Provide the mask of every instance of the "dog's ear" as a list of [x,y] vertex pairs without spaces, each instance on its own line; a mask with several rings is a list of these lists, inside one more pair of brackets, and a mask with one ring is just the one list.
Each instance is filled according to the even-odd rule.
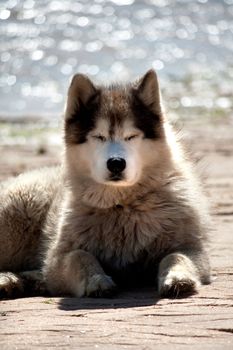
[[139,99],[143,102],[143,104],[147,107],[157,115],[161,115],[162,111],[161,108],[160,91],[157,76],[154,70],[149,70],[138,82],[134,91]]
[[100,93],[98,88],[96,88],[89,78],[82,74],[76,74],[72,79],[68,92],[67,104],[66,109],[66,119],[68,119],[72,116],[76,115],[78,116],[80,109],[84,107],[89,108],[96,103],[99,98]]

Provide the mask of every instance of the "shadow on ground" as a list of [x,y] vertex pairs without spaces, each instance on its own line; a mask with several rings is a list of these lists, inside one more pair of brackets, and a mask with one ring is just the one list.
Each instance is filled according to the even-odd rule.
[[[139,288],[137,289],[133,289],[121,291],[115,295],[111,298],[76,298],[70,297],[62,298],[59,300],[58,309],[66,311],[85,309],[119,309],[126,308],[143,307],[156,305],[161,299],[158,294],[157,290],[154,288]],[[171,299],[186,299],[192,295],[190,293],[174,298],[168,298]]]
[[60,299],[58,309],[68,311],[72,310],[87,309],[111,309],[141,307],[155,305],[160,299],[157,292],[155,288],[147,288],[145,289],[130,290],[124,291],[120,291],[111,298],[76,298],[68,297]]

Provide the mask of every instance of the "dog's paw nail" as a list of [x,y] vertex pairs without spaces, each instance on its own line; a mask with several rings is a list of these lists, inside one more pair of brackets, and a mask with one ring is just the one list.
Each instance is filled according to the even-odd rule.
[[189,276],[179,277],[174,276],[172,277],[168,277],[160,280],[159,287],[159,293],[161,297],[175,298],[183,296],[195,294],[197,291],[199,284],[199,282],[194,278]]

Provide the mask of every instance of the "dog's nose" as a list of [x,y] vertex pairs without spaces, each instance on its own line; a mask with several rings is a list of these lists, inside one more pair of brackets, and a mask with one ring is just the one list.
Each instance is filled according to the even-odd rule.
[[116,157],[112,157],[114,158],[109,158],[107,162],[107,167],[110,172],[114,174],[118,174],[122,172],[126,167],[126,163],[125,159]]

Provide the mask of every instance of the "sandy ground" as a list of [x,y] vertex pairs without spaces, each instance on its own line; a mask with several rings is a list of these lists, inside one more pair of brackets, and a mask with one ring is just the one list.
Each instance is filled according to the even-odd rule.
[[[213,219],[213,230],[210,234],[211,240],[210,251],[213,274],[213,281],[211,285],[202,287],[199,294],[185,299],[159,299],[155,289],[124,291],[113,299],[41,298],[29,298],[0,302],[0,349],[41,349],[45,348],[74,349],[185,349],[189,348],[200,349],[233,349],[233,157],[233,125],[228,122],[219,122],[214,125],[193,125],[189,123],[184,126],[184,134],[188,147],[197,159],[203,159],[198,163],[205,174],[205,188],[211,204]],[[0,178],[3,179],[10,175],[14,175],[27,169],[59,163],[61,150],[53,148],[44,153],[33,147],[23,147],[1,146]]]

